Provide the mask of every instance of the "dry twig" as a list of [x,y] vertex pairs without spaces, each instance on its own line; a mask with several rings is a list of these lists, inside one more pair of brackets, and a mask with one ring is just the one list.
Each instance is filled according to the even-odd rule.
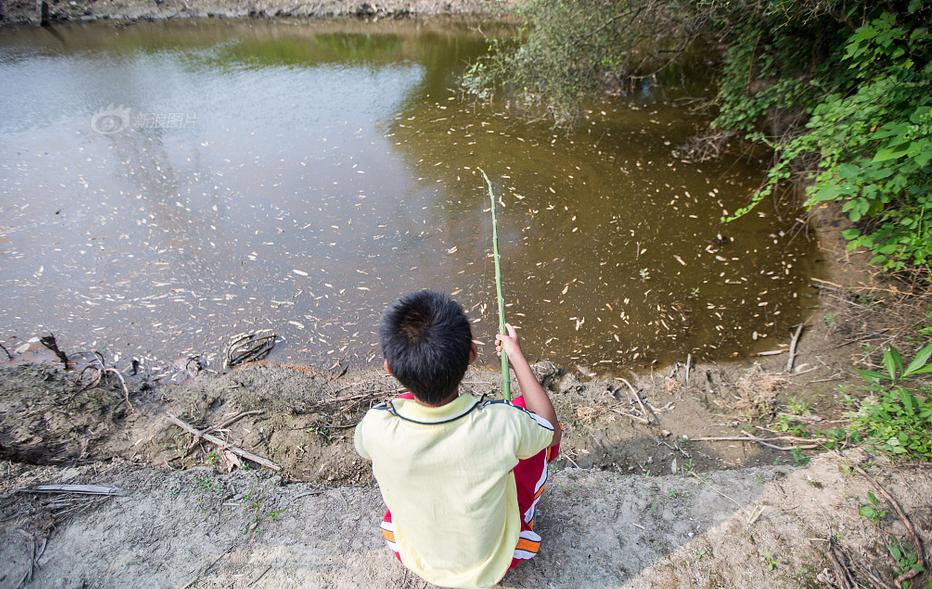
[[104,375],[108,373],[116,375],[121,385],[125,401],[131,412],[135,410],[129,399],[129,392],[123,375],[116,369],[111,367],[107,367],[103,355],[95,350],[94,354],[100,365],[88,365],[83,368],[78,377],[78,383],[82,380],[85,372],[88,370],[96,370],[97,374],[92,382],[76,391],[74,395],[99,386]]
[[896,499],[877,481],[871,476],[860,466],[854,464],[853,468],[873,484],[878,491],[887,499],[906,526],[913,542],[916,548],[917,560],[916,566],[898,576],[894,581],[897,587],[902,587],[902,583],[918,575],[920,571],[925,570],[926,566],[925,555],[922,541],[913,524]]
[[166,416],[171,422],[180,427],[197,438],[202,438],[218,446],[223,450],[229,451],[236,455],[266,467],[274,471],[279,472],[283,471],[282,467],[267,459],[252,453],[236,446],[232,445],[217,437],[202,431],[198,430],[182,420],[167,412]]
[[67,370],[68,364],[68,356],[58,347],[55,335],[51,333],[48,335],[40,338],[40,343],[54,353],[62,362]]
[[60,493],[68,493],[94,495],[125,496],[127,493],[121,488],[109,486],[91,485],[51,484],[49,485],[39,485],[31,487],[16,489],[16,492],[47,493],[51,494]]
[[805,325],[800,324],[797,328],[792,338],[789,350],[789,356],[786,365],[785,372],[789,373],[792,372],[796,354],[796,350],[799,339]]
[[656,416],[648,409],[635,388],[629,381],[621,377],[615,377],[619,380],[626,384],[631,393],[641,408],[647,421],[647,424],[650,424],[654,421],[656,421]]
[[262,330],[257,332],[236,334],[226,348],[224,354],[224,368],[231,368],[246,362],[260,360],[270,353],[276,342],[276,334],[270,330]]
[[[743,442],[756,443],[776,450],[785,451],[791,451],[795,449],[815,449],[822,446],[816,443],[786,447],[770,443],[772,441],[796,441],[801,439],[787,436],[782,436],[770,438],[760,438],[745,432],[745,437],[731,436],[733,437],[705,437],[689,438],[693,441],[721,442],[738,441]],[[805,440],[811,442],[828,441],[823,439]]]

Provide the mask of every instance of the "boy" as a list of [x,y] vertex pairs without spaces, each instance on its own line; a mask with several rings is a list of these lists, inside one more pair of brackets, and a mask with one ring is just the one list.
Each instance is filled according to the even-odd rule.
[[458,393],[459,383],[478,352],[472,340],[470,325],[461,307],[446,295],[426,290],[405,295],[386,311],[378,328],[387,370],[410,392],[371,409],[355,429],[356,452],[373,463],[373,472],[388,509],[381,527],[386,540],[402,563],[427,581],[448,587],[486,587],[496,584],[511,568],[535,555],[541,538],[532,531],[537,502],[547,477],[547,464],[556,457],[561,434],[552,404],[531,370],[512,326],[507,326],[508,335],[496,336],[498,354],[504,349],[513,367],[523,396],[512,401],[487,401]]

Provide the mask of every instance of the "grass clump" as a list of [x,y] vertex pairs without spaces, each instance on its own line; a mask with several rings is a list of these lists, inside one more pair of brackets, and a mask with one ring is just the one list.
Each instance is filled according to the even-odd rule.
[[838,441],[845,439],[873,448],[893,458],[921,461],[932,461],[932,386],[917,381],[915,377],[932,371],[932,343],[921,350],[909,364],[905,365],[899,352],[892,345],[884,350],[884,371],[857,370],[866,382],[863,390],[870,393],[869,397],[861,401],[856,411],[850,414],[852,421],[844,430],[832,432],[831,437]]

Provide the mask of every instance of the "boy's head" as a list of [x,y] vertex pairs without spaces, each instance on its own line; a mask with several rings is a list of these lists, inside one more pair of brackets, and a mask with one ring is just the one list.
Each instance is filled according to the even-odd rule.
[[423,290],[405,295],[388,308],[382,318],[379,328],[379,335],[387,369],[420,401],[435,406],[450,397],[456,390],[475,354],[470,324],[462,309],[454,300],[443,294],[427,290]]

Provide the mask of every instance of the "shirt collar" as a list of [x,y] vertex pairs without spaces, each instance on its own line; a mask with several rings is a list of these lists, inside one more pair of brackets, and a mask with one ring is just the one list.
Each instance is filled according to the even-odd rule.
[[447,422],[458,418],[472,410],[481,400],[471,395],[464,394],[457,397],[452,401],[440,407],[427,407],[412,399],[394,399],[391,403],[395,411],[402,417],[424,423]]

